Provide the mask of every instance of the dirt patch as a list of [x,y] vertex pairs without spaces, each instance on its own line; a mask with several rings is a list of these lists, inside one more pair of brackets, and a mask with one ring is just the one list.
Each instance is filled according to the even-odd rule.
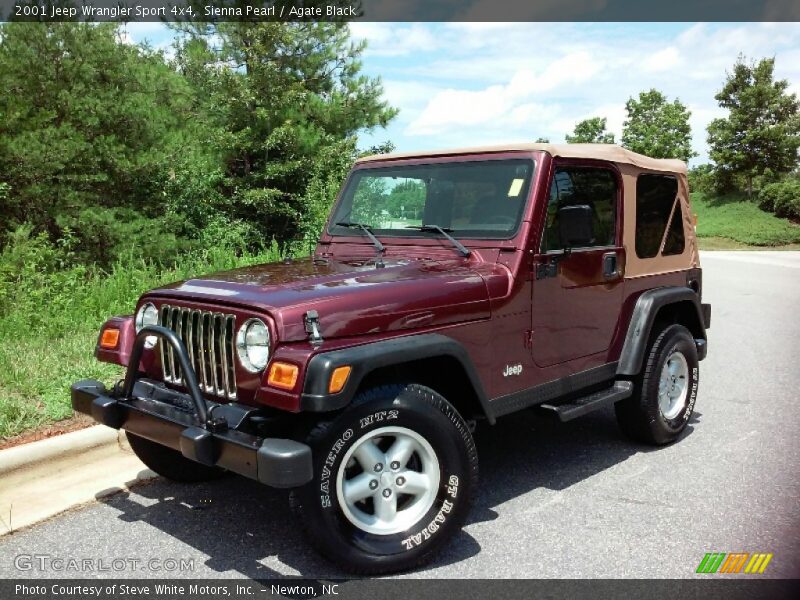
[[44,439],[79,430],[95,424],[95,422],[90,416],[81,414],[67,419],[43,426],[38,428],[0,441],[0,450],[14,447],[19,445]]

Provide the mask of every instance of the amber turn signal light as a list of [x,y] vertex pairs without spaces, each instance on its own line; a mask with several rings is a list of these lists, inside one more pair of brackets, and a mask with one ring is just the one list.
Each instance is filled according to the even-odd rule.
[[100,347],[107,349],[112,349],[116,348],[119,341],[119,337],[120,333],[119,329],[114,328],[110,328],[103,331],[101,336],[100,343]]
[[297,381],[299,368],[295,365],[281,362],[275,362],[271,365],[268,377],[268,384],[275,387],[290,390],[294,388]]
[[328,390],[329,393],[337,393],[341,391],[346,383],[352,368],[349,366],[342,366],[336,368],[333,372],[330,379]]

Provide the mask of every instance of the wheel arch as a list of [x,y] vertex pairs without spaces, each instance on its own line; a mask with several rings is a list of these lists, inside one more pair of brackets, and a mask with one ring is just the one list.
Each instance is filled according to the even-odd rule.
[[[412,382],[427,386],[441,394],[467,419],[485,417],[493,424],[494,418],[477,372],[465,348],[459,342],[443,335],[434,333],[400,337],[319,354],[312,358],[308,365],[301,397],[301,411],[324,412],[338,410],[350,404],[358,391],[367,387],[390,383]],[[352,370],[342,391],[334,394],[328,392],[327,385],[334,368],[350,365]]]
[[701,359],[705,356],[707,336],[705,311],[696,292],[689,287],[662,287],[646,291],[638,298],[633,310],[618,364],[617,375],[634,376],[640,374],[652,333],[670,324],[681,324],[689,329],[698,347],[698,353]]

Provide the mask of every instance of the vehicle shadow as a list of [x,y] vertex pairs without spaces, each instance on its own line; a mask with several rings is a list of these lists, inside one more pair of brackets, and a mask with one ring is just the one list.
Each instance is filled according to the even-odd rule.
[[[318,556],[310,547],[288,505],[288,492],[265,487],[247,479],[232,476],[217,481],[194,485],[179,484],[157,479],[126,492],[98,500],[120,512],[119,518],[129,522],[143,522],[176,539],[174,550],[184,543],[208,558],[193,572],[170,575],[211,577],[226,573],[257,579],[266,579],[293,576],[328,579],[349,578],[348,574]],[[498,519],[495,507],[538,488],[563,490],[622,462],[638,452],[649,452],[654,448],[630,442],[619,431],[612,410],[596,412],[566,424],[526,411],[499,421],[495,426],[481,425],[475,434],[480,460],[480,484],[467,525]],[[466,531],[461,531],[426,570],[461,562],[480,553],[480,544]],[[683,435],[688,436],[701,415],[696,412]]]

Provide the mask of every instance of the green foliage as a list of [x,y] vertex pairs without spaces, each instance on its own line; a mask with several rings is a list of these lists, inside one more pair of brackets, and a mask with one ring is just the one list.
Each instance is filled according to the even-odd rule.
[[177,67],[199,92],[196,108],[205,118],[209,143],[225,167],[216,174],[214,208],[227,215],[250,223],[262,239],[276,238],[282,243],[297,239],[306,247],[317,234],[348,163],[355,155],[355,133],[385,125],[397,113],[383,102],[381,81],[361,75],[360,57],[365,45],[350,42],[348,26],[340,23],[253,23],[223,22],[211,24],[187,24],[181,27],[188,36],[178,47]]
[[708,194],[713,192],[715,188],[714,166],[710,164],[703,164],[694,167],[688,170],[688,179],[689,187],[691,192],[702,192]]
[[613,144],[615,141],[614,134],[606,131],[607,118],[595,117],[581,121],[576,124],[572,135],[567,134],[565,137],[566,143],[594,143]]
[[759,207],[763,210],[774,212],[775,216],[800,220],[800,180],[791,178],[778,182],[765,185],[760,191],[758,199]]
[[[110,315],[130,312],[138,296],[149,288],[193,275],[277,259],[287,249],[304,255],[313,247],[339,187],[355,157],[358,131],[383,126],[397,113],[383,102],[381,81],[361,75],[362,44],[350,43],[348,26],[338,23],[223,23],[186,26],[174,61],[145,46],[125,44],[117,23],[0,23],[0,152],[0,373],[0,437],[70,414],[66,390],[72,381],[86,377],[109,378],[119,376],[118,368],[98,363],[91,356],[98,327]],[[370,153],[389,151],[388,144]]]
[[666,96],[656,89],[640,93],[638,99],[630,98],[626,103],[627,119],[623,122],[622,145],[631,150],[655,158],[675,158],[687,161],[697,154],[691,149],[691,129],[689,123],[690,112],[678,99],[668,102]]
[[691,210],[698,215],[697,234],[699,238],[725,238],[753,246],[777,246],[800,243],[800,226],[759,209],[754,202],[750,202],[741,192],[720,196],[709,195],[698,192],[691,195]]
[[230,269],[246,265],[280,260],[281,254],[275,243],[256,252],[248,252],[246,237],[241,228],[226,222],[215,222],[204,231],[198,248],[177,258],[172,266],[165,268],[153,261],[143,260],[130,253],[120,255],[108,271],[79,266],[68,266],[73,260],[68,249],[61,245],[50,243],[44,233],[34,234],[30,225],[20,226],[12,232],[0,256],[0,360],[0,439],[46,422],[67,417],[71,414],[67,390],[73,381],[86,378],[97,378],[110,383],[122,375],[120,367],[96,362],[92,354],[100,325],[112,314],[130,314],[140,293],[157,286],[203,273]]
[[61,237],[64,227],[73,226],[94,209],[132,209],[147,218],[161,214],[157,185],[169,163],[169,145],[171,132],[182,126],[189,89],[184,80],[165,64],[162,56],[144,48],[120,43],[117,24],[11,22],[0,26],[0,87],[8,92],[0,96],[0,173],[12,192],[0,195],[0,209],[6,218],[0,229],[0,240],[17,225],[31,222],[37,231],[47,231],[53,240]]
[[550,142],[549,138],[543,137],[538,137],[537,139],[536,137],[535,143],[550,143]]
[[357,154],[354,139],[350,138],[329,146],[322,151],[319,158],[314,164],[310,179],[302,201],[302,210],[300,214],[298,226],[303,237],[292,246],[295,251],[303,253],[310,253],[316,244],[328,217],[329,211],[344,180]]
[[0,94],[0,212],[6,217],[0,225],[0,248],[17,225],[30,223],[34,233],[47,232],[50,241],[67,240],[73,250],[73,264],[96,263],[108,269],[123,252],[167,264],[198,243],[208,222],[233,222],[251,250],[274,238],[284,247],[297,238],[306,250],[316,236],[355,152],[357,132],[385,125],[397,113],[383,102],[380,80],[361,75],[360,57],[365,45],[350,42],[348,26],[340,23],[227,23],[186,25],[173,62],[147,47],[124,44],[117,23],[0,23],[0,86],[14,93]]
[[731,187],[736,184],[737,177],[743,179],[750,196],[757,178],[775,179],[776,175],[788,173],[797,166],[800,143],[800,104],[795,94],[789,94],[787,80],[774,80],[774,58],[766,58],[756,62],[747,63],[741,55],[728,76],[721,90],[715,97],[721,107],[729,111],[728,117],[715,119],[708,125],[708,140],[711,159],[715,161],[721,181]]

